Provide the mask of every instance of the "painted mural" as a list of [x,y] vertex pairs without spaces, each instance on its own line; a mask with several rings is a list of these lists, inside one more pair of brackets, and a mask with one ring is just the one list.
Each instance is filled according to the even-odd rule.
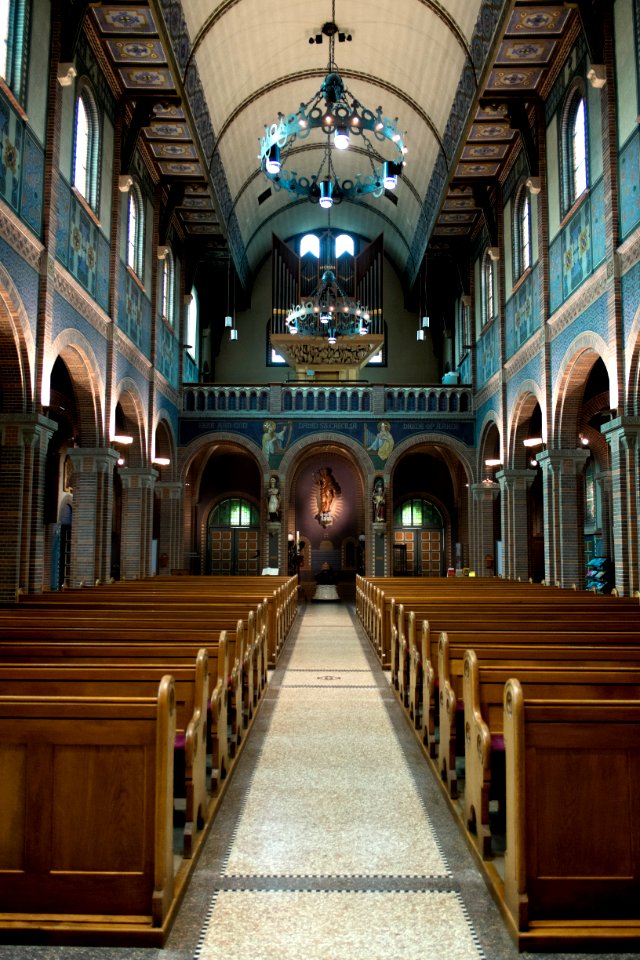
[[[549,250],[550,309],[553,314],[562,304],[582,283],[604,259],[604,186],[601,179],[592,189],[590,195],[586,196],[578,209],[551,244]],[[594,246],[594,238],[598,238]]]
[[476,373],[477,384],[479,388],[486,384],[499,369],[499,325],[491,322],[483,331],[478,341],[476,359],[477,368]]
[[37,236],[41,236],[44,162],[44,154],[41,148],[22,120],[12,108],[6,98],[0,94],[0,196],[21,218]]
[[625,238],[640,224],[640,191],[639,187],[640,171],[640,132],[636,130],[624,146],[619,156],[619,191],[620,225],[621,239]]
[[56,258],[60,261],[105,311],[109,309],[109,243],[64,179],[60,178],[58,183],[57,206]]
[[511,357],[531,336],[539,326],[539,287],[538,283],[539,273],[537,266],[522,282],[515,293],[506,304],[505,318],[506,358]]
[[151,358],[151,306],[150,302],[136,281],[131,275],[123,263],[120,263],[118,316],[118,325],[129,338],[136,344],[146,357]]

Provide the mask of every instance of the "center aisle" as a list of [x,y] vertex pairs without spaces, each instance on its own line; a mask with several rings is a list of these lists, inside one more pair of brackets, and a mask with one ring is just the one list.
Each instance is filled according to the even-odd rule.
[[[455,960],[517,956],[496,909],[458,831],[383,672],[349,606],[319,602],[302,608],[211,831],[188,895],[190,917],[198,902],[206,917],[195,954],[196,960],[213,960],[224,955],[240,960],[338,960],[380,960],[434,957]],[[166,949],[176,948],[181,937],[179,917]]]

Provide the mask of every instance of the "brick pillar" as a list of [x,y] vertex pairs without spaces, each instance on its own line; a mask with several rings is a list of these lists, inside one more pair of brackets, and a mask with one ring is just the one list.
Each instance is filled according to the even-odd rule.
[[615,585],[621,595],[630,595],[640,588],[640,569],[639,565],[640,539],[639,517],[640,513],[640,417],[619,417],[600,428],[610,446],[611,471],[610,475],[613,537],[613,559],[615,566]]
[[[479,576],[495,576],[495,549],[493,516],[494,502],[500,491],[499,483],[491,481],[485,481],[471,485],[470,489],[471,495],[471,569]],[[485,557],[492,557],[492,564],[489,568],[486,564]]]
[[79,448],[68,449],[72,467],[73,505],[73,515],[71,537],[70,586],[76,587],[83,583],[91,586],[98,580],[103,581],[109,578],[111,562],[111,537],[113,498],[113,472],[118,456],[117,452],[109,448]]
[[0,601],[14,601],[19,586],[31,592],[41,592],[43,585],[44,546],[43,512],[44,490],[44,468],[48,443],[56,425],[41,415],[1,414],[0,419],[0,495],[3,508],[3,522],[0,528]]
[[[156,481],[153,494],[158,497],[160,510],[158,543],[159,569],[160,575],[168,575],[174,570],[181,568],[183,563],[182,521],[183,507],[183,484],[179,482]],[[166,563],[162,560],[166,556]]]
[[521,580],[528,580],[530,575],[529,554],[529,531],[528,492],[535,476],[531,470],[503,470],[496,475],[496,479],[500,486],[501,494],[501,522],[504,557],[504,575],[506,579]]
[[120,473],[122,484],[121,574],[121,578],[126,580],[137,579],[151,575],[151,548],[153,525],[153,507],[154,485],[158,475],[156,471],[145,468],[121,468]]
[[556,451],[544,451],[536,455],[542,469],[544,513],[545,561],[545,579],[548,584],[556,584],[563,587],[577,586],[582,589],[585,583],[584,560],[584,489],[583,470],[590,453],[582,448]]

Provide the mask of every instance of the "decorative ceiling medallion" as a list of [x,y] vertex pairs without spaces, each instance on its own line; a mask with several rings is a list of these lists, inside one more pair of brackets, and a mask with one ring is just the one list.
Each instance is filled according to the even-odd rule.
[[542,70],[533,68],[511,69],[506,68],[492,71],[487,84],[487,90],[504,89],[535,89],[537,86],[542,76]]
[[455,176],[460,177],[482,177],[491,178],[497,176],[499,168],[499,164],[485,164],[479,163],[475,164],[469,163],[459,163]]
[[183,200],[180,206],[183,208],[200,209],[206,209],[210,208],[211,204],[208,198],[204,197],[194,197],[188,196],[183,198]]
[[115,39],[107,41],[107,46],[115,63],[132,62],[136,63],[159,62],[166,62],[165,52],[159,40],[144,40],[140,39],[130,40],[120,40]]
[[191,136],[187,124],[178,122],[174,123],[165,121],[163,122],[153,123],[148,127],[145,128],[145,132],[148,139],[161,139],[190,140]]
[[530,39],[528,40],[511,40],[503,42],[500,47],[496,60],[496,64],[531,63],[547,64],[552,56],[556,42],[548,39]]
[[500,143],[484,143],[480,144],[470,144],[464,148],[461,160],[494,159],[503,159],[509,149],[508,144]]
[[484,124],[478,123],[473,123],[469,137],[469,141],[500,140],[511,140],[516,132],[506,123]]
[[160,161],[158,165],[161,173],[170,176],[184,176],[199,177],[203,176],[201,163],[183,162]]
[[563,5],[553,6],[535,6],[519,8],[513,12],[506,31],[507,35],[522,33],[545,34],[556,34],[561,33],[571,12],[569,8]]
[[192,143],[162,142],[151,142],[151,148],[154,156],[158,158],[183,159],[193,160],[197,158],[197,153]]
[[174,83],[169,68],[152,69],[141,67],[139,68],[122,68],[120,72],[124,85],[129,89],[151,87],[157,89],[174,90]]
[[139,33],[148,34],[157,33],[157,28],[150,9],[145,6],[117,6],[105,6],[93,7],[93,12],[99,26],[103,33]]

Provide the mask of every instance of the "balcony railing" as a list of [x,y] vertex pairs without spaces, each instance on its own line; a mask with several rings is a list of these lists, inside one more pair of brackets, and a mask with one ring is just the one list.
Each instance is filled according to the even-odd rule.
[[331,412],[339,413],[352,417],[391,414],[428,416],[432,414],[441,418],[443,414],[461,414],[468,417],[474,414],[471,386],[461,385],[424,385],[416,386],[329,384],[284,384],[245,386],[210,384],[186,384],[183,389],[183,415],[208,415],[215,414],[216,418],[224,417],[276,415],[290,413],[309,416]]

